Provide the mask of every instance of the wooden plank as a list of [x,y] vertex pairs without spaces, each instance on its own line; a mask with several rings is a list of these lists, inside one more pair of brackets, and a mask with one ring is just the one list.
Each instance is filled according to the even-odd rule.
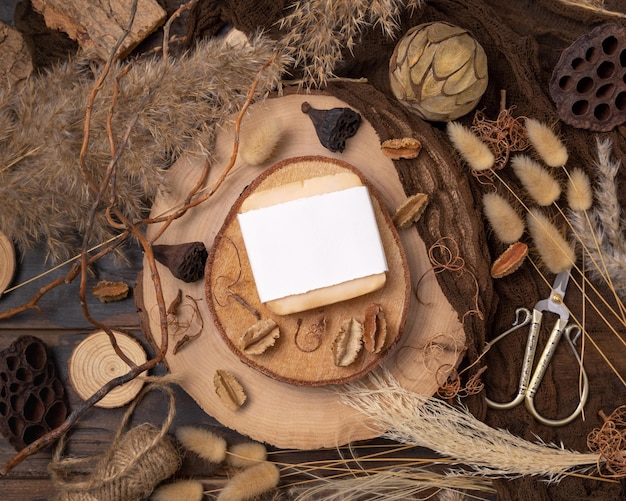
[[[74,39],[84,48],[93,49],[104,60],[108,59],[117,41],[123,33],[129,21],[133,0],[91,0],[87,2],[80,0],[32,0],[33,7],[44,16],[47,26],[66,32],[70,38]],[[138,0],[136,15],[130,32],[122,44],[118,52],[119,57],[124,57],[138,44],[163,23],[166,17],[166,11],[154,0]]]

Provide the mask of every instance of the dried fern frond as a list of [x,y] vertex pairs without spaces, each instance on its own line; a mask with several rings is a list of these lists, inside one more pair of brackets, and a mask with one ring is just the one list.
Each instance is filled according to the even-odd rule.
[[349,383],[337,389],[342,402],[366,415],[375,427],[388,438],[402,443],[425,447],[471,468],[477,473],[493,478],[497,477],[512,478],[522,476],[543,476],[549,481],[557,481],[568,472],[586,470],[596,465],[600,457],[596,454],[575,452],[551,445],[532,443],[517,437],[505,430],[492,428],[477,419],[466,410],[456,408],[440,400],[415,393],[402,388],[390,372],[383,370],[374,370],[368,377],[367,382],[361,380]]
[[[137,118],[117,165],[114,188],[110,188],[114,204],[131,220],[139,220],[145,213],[150,201],[162,187],[163,172],[183,153],[206,155],[212,148],[216,123],[223,123],[240,108],[252,83],[265,63],[275,56],[275,62],[261,74],[256,97],[261,96],[278,85],[286,59],[275,55],[275,43],[259,35],[247,46],[231,47],[217,40],[202,41],[196,49],[180,59],[164,61],[161,57],[133,62],[127,74],[120,79],[119,93],[112,117],[112,128],[115,142],[119,143],[131,120]],[[23,250],[41,242],[46,246],[49,257],[58,260],[74,255],[82,244],[88,223],[88,216],[95,199],[89,189],[79,165],[79,153],[82,147],[86,104],[95,80],[90,61],[79,57],[40,76],[31,78],[18,92],[0,94],[0,196],[3,203],[0,212],[0,229]],[[90,141],[85,160],[86,167],[97,184],[101,182],[112,157],[106,122],[114,91],[115,81],[123,67],[119,64],[113,67],[95,99],[90,126]],[[98,210],[88,244],[99,244],[115,234],[106,222],[103,210]]]
[[280,29],[286,32],[281,41],[281,45],[294,57],[296,66],[302,67],[304,87],[323,87],[334,74],[335,66],[343,60],[346,51],[351,51],[359,43],[363,30],[371,26],[379,27],[388,38],[396,37],[399,27],[400,16],[404,9],[416,9],[422,5],[422,0],[338,0],[331,2],[324,0],[299,0],[292,3],[288,8],[288,12],[278,23]]

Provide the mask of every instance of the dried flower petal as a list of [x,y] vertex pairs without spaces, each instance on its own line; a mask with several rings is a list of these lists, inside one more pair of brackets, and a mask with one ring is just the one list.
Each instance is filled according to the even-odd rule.
[[361,350],[364,330],[362,324],[354,318],[350,318],[342,323],[341,329],[333,343],[332,348],[335,364],[340,367],[345,367],[350,365],[355,361]]
[[225,370],[216,370],[214,377],[214,388],[216,393],[225,406],[232,411],[237,411],[245,402],[247,398],[242,386],[232,373]]
[[263,353],[269,348],[273,346],[280,335],[280,329],[274,320],[270,318],[264,318],[259,320],[244,332],[240,340],[240,348],[242,352],[248,355],[259,355]]

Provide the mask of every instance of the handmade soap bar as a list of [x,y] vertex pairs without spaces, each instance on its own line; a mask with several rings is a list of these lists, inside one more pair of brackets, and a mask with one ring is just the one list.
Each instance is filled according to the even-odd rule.
[[356,174],[341,173],[294,182],[252,194],[242,205],[238,219],[260,301],[277,314],[285,315],[357,297],[382,287],[386,280],[387,264],[369,193]]

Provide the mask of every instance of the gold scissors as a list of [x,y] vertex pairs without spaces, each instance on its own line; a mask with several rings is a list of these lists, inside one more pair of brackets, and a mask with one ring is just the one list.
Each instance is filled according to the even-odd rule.
[[[517,308],[516,313],[516,318],[512,328],[501,334],[487,344],[487,350],[502,339],[518,329],[530,323],[529,333],[524,355],[517,394],[512,401],[503,403],[495,402],[487,398],[486,402],[489,407],[496,409],[510,409],[524,402],[527,409],[533,417],[544,425],[553,426],[563,426],[573,421],[582,411],[587,400],[589,392],[589,384],[587,376],[575,345],[581,334],[581,328],[575,324],[568,325],[569,319],[569,312],[563,302],[570,275],[570,269],[557,274],[549,297],[536,303],[531,314],[527,308]],[[578,405],[572,414],[562,419],[550,419],[540,415],[535,407],[534,398],[556,349],[563,334],[573,352],[581,370],[582,382],[580,400]],[[559,316],[553,328],[542,353],[533,372],[533,366],[544,311],[554,313]],[[524,318],[520,319],[520,314],[524,314]]]

